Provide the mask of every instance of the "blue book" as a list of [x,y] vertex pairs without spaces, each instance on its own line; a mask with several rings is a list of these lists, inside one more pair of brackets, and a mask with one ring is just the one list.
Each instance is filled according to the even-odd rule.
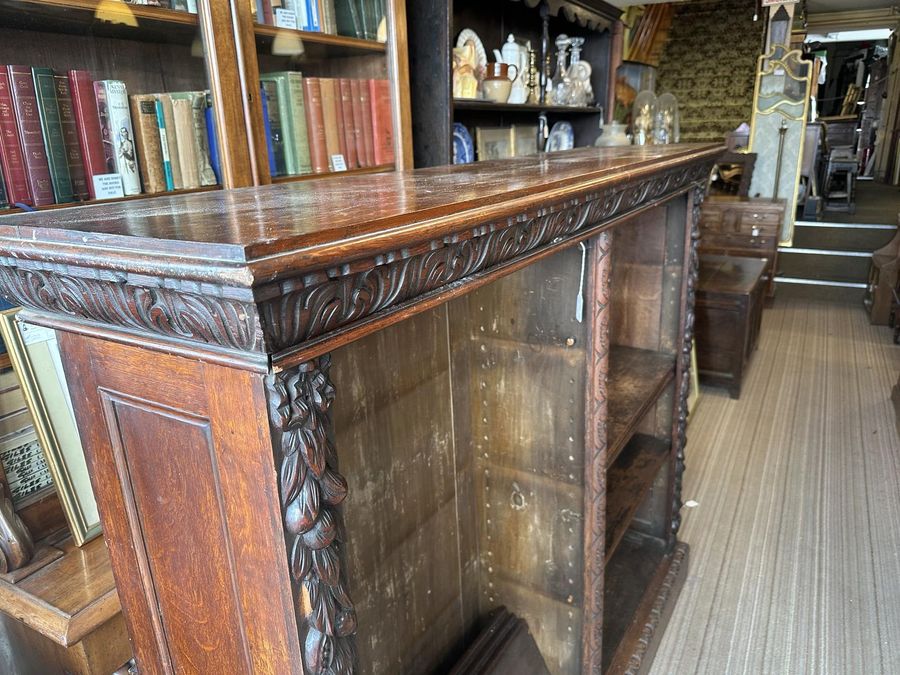
[[321,21],[318,9],[318,0],[303,0],[306,2],[307,10],[307,15],[309,18],[309,26],[306,30],[317,32],[321,32]]
[[163,106],[159,98],[156,98],[155,103],[156,116],[159,133],[162,159],[165,177],[166,189],[168,191],[174,190],[174,183],[171,159],[169,148],[168,139]]
[[220,168],[220,162],[217,136],[211,103],[209,103],[205,110],[206,125],[209,151],[210,163],[218,184],[222,183]]
[[267,93],[264,84],[260,84],[260,92],[262,108],[262,115],[264,123],[264,127],[268,157],[269,161],[270,175],[274,176],[277,175],[277,167],[275,157],[275,152],[272,137],[272,133],[268,107]]

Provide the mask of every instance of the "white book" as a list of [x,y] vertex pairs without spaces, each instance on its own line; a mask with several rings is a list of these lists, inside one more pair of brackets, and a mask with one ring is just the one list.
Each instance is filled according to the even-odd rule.
[[[107,127],[103,132],[103,137],[110,139],[116,172],[121,176],[124,194],[131,195],[141,194],[141,188],[137,152],[126,87],[124,82],[116,80],[104,80],[95,82],[95,91],[102,91],[106,107],[105,119],[101,108],[100,113],[101,124]],[[98,107],[100,104],[100,98],[98,95]]]

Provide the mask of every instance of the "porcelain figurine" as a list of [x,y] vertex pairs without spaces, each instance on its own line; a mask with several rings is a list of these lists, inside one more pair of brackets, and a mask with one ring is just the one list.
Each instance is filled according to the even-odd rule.
[[463,99],[472,99],[477,98],[478,88],[478,80],[475,74],[475,62],[476,56],[474,44],[468,43],[464,46],[453,48],[453,65],[452,69],[453,97]]

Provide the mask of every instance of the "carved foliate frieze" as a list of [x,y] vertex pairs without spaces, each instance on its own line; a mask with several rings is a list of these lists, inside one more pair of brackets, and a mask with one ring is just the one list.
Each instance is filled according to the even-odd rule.
[[269,376],[267,382],[270,419],[277,466],[279,471],[282,515],[303,653],[305,672],[311,675],[347,675],[356,669],[355,637],[357,626],[356,613],[348,591],[343,543],[343,526],[339,507],[347,495],[347,482],[337,470],[337,459],[332,439],[330,408],[334,398],[334,388],[328,377],[331,356],[325,355],[318,359]]

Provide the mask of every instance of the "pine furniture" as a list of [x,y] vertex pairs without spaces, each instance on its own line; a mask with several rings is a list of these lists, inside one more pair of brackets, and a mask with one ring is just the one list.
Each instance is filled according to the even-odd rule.
[[0,292],[24,306],[23,319],[57,329],[125,620],[140,673],[289,673],[312,672],[361,673],[431,672],[454,664],[476,633],[479,617],[502,605],[525,620],[551,672],[630,672],[647,668],[686,570],[687,547],[678,543],[700,203],[719,145],[575,150],[555,156],[184,195],[94,206],[88,218],[55,218],[54,211],[0,218]]

